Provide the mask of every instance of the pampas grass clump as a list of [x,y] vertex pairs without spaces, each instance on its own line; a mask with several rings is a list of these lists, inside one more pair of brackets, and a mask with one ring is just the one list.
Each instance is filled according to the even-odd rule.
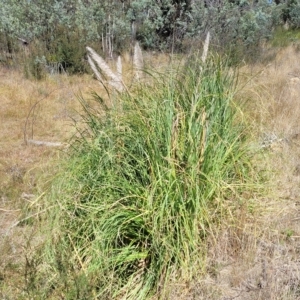
[[[243,145],[242,125],[235,121],[235,107],[231,103],[234,92],[234,81],[222,59],[207,59],[205,65],[198,59],[193,58],[178,74],[174,71],[137,87],[130,93],[119,93],[120,105],[110,110],[106,109],[102,118],[93,110],[86,109],[86,129],[74,143],[68,164],[51,188],[51,193],[44,203],[50,207],[48,217],[52,231],[48,234],[49,244],[42,259],[47,275],[48,295],[55,292],[63,298],[78,299],[126,299],[137,300],[150,299],[155,293],[158,299],[168,299],[165,293],[167,285],[175,279],[181,282],[192,282],[205,268],[206,240],[216,226],[232,216],[241,202],[247,188],[248,156]],[[89,51],[98,64],[105,64]],[[94,95],[101,105],[101,98]],[[41,282],[45,286],[44,278]]]

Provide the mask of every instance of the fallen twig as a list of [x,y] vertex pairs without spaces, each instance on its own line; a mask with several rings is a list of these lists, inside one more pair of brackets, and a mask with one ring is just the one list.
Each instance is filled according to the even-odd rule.
[[27,140],[27,144],[28,143],[36,145],[41,146],[56,147],[67,146],[69,145],[65,143],[55,142],[51,142],[35,140]]

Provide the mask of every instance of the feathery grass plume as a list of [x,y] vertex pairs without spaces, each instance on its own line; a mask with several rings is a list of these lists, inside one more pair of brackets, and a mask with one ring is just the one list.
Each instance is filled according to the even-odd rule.
[[120,54],[118,57],[116,66],[117,70],[117,75],[118,75],[120,80],[122,81],[122,60]]
[[101,82],[103,82],[103,79],[100,73],[97,69],[97,68],[94,63],[90,56],[88,54],[87,59],[88,57],[88,61],[97,79]]
[[144,65],[142,51],[140,47],[138,42],[137,41],[134,48],[133,63],[135,71],[135,77],[138,81],[139,80],[142,78],[142,70]]
[[203,49],[203,53],[201,59],[204,64],[205,62],[207,57],[209,45],[210,39],[210,32],[208,32],[206,37]]
[[[86,47],[89,53],[88,56],[96,62],[100,70],[102,71],[103,75],[109,79],[111,79],[107,82],[112,86],[118,91],[120,92],[124,91],[124,85],[118,75],[115,74],[106,63],[103,58],[96,53],[92,48],[88,47]],[[93,68],[91,64],[92,70]],[[90,59],[89,62],[90,64]]]

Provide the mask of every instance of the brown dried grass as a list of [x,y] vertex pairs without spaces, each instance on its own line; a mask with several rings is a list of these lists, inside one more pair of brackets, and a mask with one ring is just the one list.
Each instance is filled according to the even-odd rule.
[[[79,108],[75,94],[81,89],[87,92],[87,85],[91,86],[87,79],[62,76],[53,77],[41,82],[35,82],[27,79],[19,72],[12,70],[0,68],[0,102],[1,106],[0,115],[0,236],[0,277],[4,277],[2,282],[0,279],[0,298],[6,299],[6,295],[18,295],[19,289],[23,284],[23,270],[25,254],[28,250],[28,241],[32,239],[33,228],[29,226],[16,226],[24,216],[24,209],[32,199],[26,196],[37,193],[37,185],[41,177],[52,172],[51,165],[60,155],[61,151],[49,147],[26,145],[24,139],[24,131],[26,120],[28,121],[28,136],[45,141],[66,141],[72,133],[70,115],[75,116],[74,110]],[[28,116],[30,109],[39,101],[33,114]]]
[[[215,231],[208,247],[209,253],[206,270],[199,270],[199,276],[193,283],[175,282],[170,288],[169,294],[171,299],[234,299],[238,300],[271,299],[291,300],[300,298],[300,267],[299,262],[300,236],[300,213],[299,209],[300,199],[300,107],[299,103],[300,85],[298,78],[300,74],[299,54],[290,47],[279,51],[274,61],[267,65],[244,66],[240,71],[239,85],[243,88],[236,98],[245,101],[255,147],[259,148],[259,141],[265,134],[274,133],[284,140],[277,145],[260,151],[259,157],[254,158],[261,169],[267,165],[270,169],[270,183],[263,197],[249,198],[247,204],[240,207],[238,224],[223,224]],[[86,97],[91,90],[103,92],[97,81],[92,80],[90,76],[74,77],[61,76],[49,78],[41,82],[35,82],[25,79],[20,73],[10,70],[0,69],[0,192],[1,201],[0,222],[1,232],[19,219],[21,211],[17,211],[29,200],[21,197],[23,192],[28,194],[36,192],[37,177],[42,173],[53,172],[51,166],[60,155],[60,150],[41,146],[25,145],[23,137],[24,126],[30,109],[36,102],[42,99],[35,112],[33,126],[35,138],[54,142],[58,141],[63,142],[74,133],[69,116],[76,117],[81,108],[75,96],[81,92]],[[24,254],[24,250],[20,251],[31,237],[30,227],[14,227],[9,235],[0,239],[0,248],[2,255],[0,262],[0,276],[4,277],[5,285],[0,285],[0,297],[17,293],[15,284],[22,285],[20,278],[22,271],[17,259]],[[145,55],[147,65],[156,66],[169,65],[169,57],[165,55]],[[133,66],[129,60],[123,67],[126,76],[124,80],[130,81],[133,74],[127,75]],[[16,262],[15,269],[9,267],[12,262]]]
[[[292,46],[279,51],[274,61],[266,65],[245,66],[240,69],[239,85],[243,88],[237,95],[237,100],[246,101],[246,111],[253,136],[253,147],[257,149],[257,154],[253,161],[257,166],[257,170],[268,168],[269,172],[269,181],[266,186],[264,195],[248,199],[249,203],[243,208],[250,207],[251,211],[244,212],[241,205],[239,224],[223,224],[223,229],[217,233],[210,249],[209,262],[209,269],[205,279],[200,280],[191,291],[200,293],[198,299],[235,299],[239,300],[270,299],[276,299],[291,300],[300,298],[300,265],[299,261],[300,237],[300,212],[299,208],[300,200],[300,108],[299,104],[300,90],[299,78],[300,74],[299,54]],[[260,149],[260,141],[271,133],[278,137],[268,148]]]

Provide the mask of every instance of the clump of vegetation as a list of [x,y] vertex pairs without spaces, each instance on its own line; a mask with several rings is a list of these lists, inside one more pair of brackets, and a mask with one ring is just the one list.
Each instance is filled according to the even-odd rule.
[[295,45],[296,47],[294,48],[299,49],[299,41],[300,33],[299,29],[292,29],[288,30],[280,27],[276,29],[271,40],[272,46],[277,47],[286,47],[290,45]]
[[29,57],[26,62],[24,66],[24,73],[27,78],[31,78],[31,77],[37,80],[41,80],[45,78],[46,74],[46,60],[44,56],[41,56],[41,57],[33,55],[34,56]]
[[153,294],[163,295],[168,281],[182,279],[191,281],[195,273],[205,269],[206,239],[218,225],[234,215],[234,211],[243,203],[241,193],[245,191],[250,180],[249,155],[245,146],[245,133],[241,122],[237,122],[237,108],[232,102],[235,88],[234,74],[230,73],[225,62],[218,57],[210,58],[204,65],[198,57],[193,57],[180,72],[170,71],[162,76],[155,74],[149,80],[149,84],[140,84],[134,91],[119,94],[114,108],[108,108],[101,96],[93,95],[99,106],[99,111],[82,101],[85,111],[84,119],[86,127],[77,140],[73,142],[71,152],[61,173],[54,181],[44,203],[47,214],[44,226],[52,229],[48,233],[46,242],[37,258],[39,272],[34,274],[34,293],[38,289],[43,297],[54,297],[59,294],[74,299],[92,298],[107,299],[144,299]]

